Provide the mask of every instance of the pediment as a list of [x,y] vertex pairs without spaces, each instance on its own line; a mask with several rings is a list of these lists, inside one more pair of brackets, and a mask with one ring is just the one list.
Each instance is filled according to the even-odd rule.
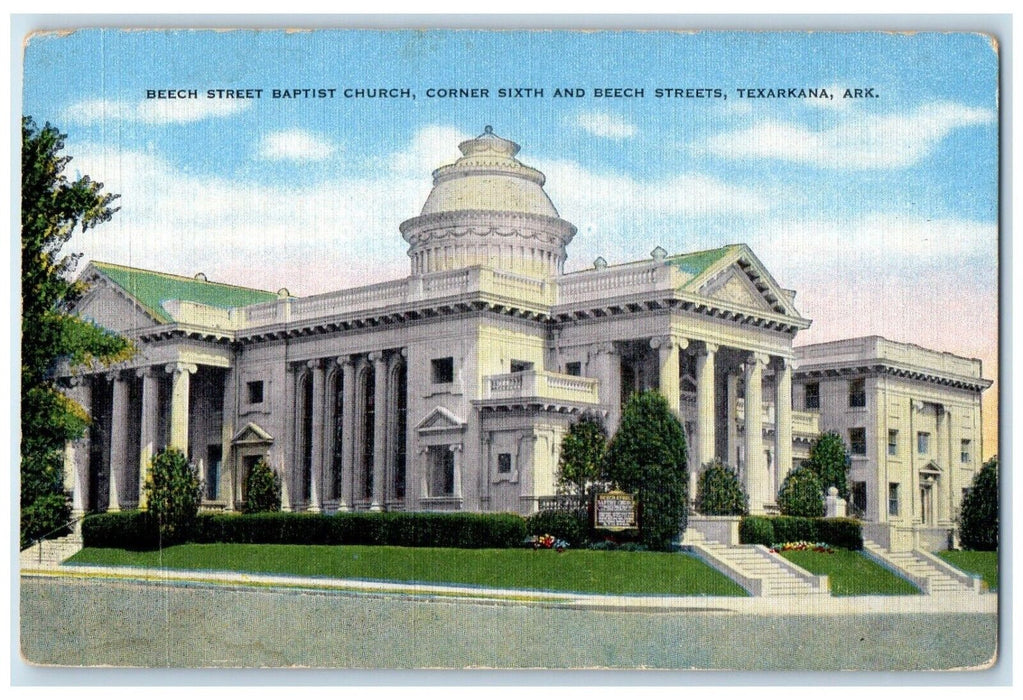
[[685,288],[703,297],[720,301],[732,305],[794,317],[802,318],[794,305],[795,292],[781,287],[760,261],[746,245],[735,245],[731,251],[686,284]]
[[943,471],[937,463],[932,460],[918,470],[920,474],[940,475]]
[[274,442],[274,438],[257,424],[253,422],[249,422],[240,430],[235,435],[232,439],[232,444],[265,444]]
[[124,332],[156,325],[161,322],[121,289],[98,273],[86,280],[90,286],[89,290],[75,305],[73,311],[80,318],[91,321],[102,327],[115,332]]
[[416,426],[416,430],[422,432],[439,432],[457,430],[463,430],[466,426],[465,422],[459,420],[457,416],[447,409],[443,407],[437,406]]

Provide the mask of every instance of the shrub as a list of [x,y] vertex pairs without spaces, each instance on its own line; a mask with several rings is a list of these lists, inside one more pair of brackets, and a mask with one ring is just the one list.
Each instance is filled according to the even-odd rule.
[[[188,540],[198,543],[346,545],[352,544],[404,546],[413,547],[508,548],[520,546],[526,537],[525,519],[515,514],[429,513],[378,513],[356,512],[332,515],[318,514],[269,512],[252,514],[199,513],[191,525]],[[135,549],[156,549],[160,544],[158,522],[149,512],[123,512],[90,516],[82,525],[87,546]]]
[[806,517],[822,517],[824,513],[823,491],[821,483],[815,472],[807,467],[800,467],[791,471],[784,480],[778,495],[778,505],[782,514],[787,515]]
[[840,498],[848,500],[849,496],[847,477],[851,462],[849,453],[841,436],[834,431],[821,434],[811,445],[809,459],[803,462],[802,466],[811,469],[817,476],[821,483],[821,493],[832,486],[838,488]]
[[43,537],[58,537],[68,534],[69,530],[66,526],[71,518],[71,510],[69,501],[65,493],[61,492],[41,495],[29,504],[22,506],[20,516],[21,547],[27,547],[36,539]]
[[962,499],[959,521],[959,536],[961,546],[965,549],[988,551],[997,550],[999,535],[998,472],[998,457],[995,456],[983,465],[981,469],[974,477],[971,488]]
[[279,512],[281,505],[281,483],[278,474],[261,458],[251,469],[246,480],[246,498],[243,508],[243,513]]
[[573,547],[579,547],[588,541],[589,517],[587,511],[558,511],[552,510],[538,512],[528,517],[526,521],[527,535],[540,535],[549,534],[566,541]]
[[585,416],[577,422],[571,425],[562,440],[558,468],[557,480],[559,488],[571,494],[584,498],[589,496],[600,486],[602,465],[607,446],[607,436],[605,428],[597,417]]
[[698,512],[705,515],[744,515],[748,513],[748,497],[743,488],[735,471],[717,460],[706,465],[698,480],[695,507]]
[[832,546],[853,550],[862,549],[863,540],[860,521],[848,518],[812,518],[789,516],[746,516],[740,523],[740,541],[744,544],[759,544],[770,547],[775,544],[804,541],[811,542],[822,542]]
[[169,447],[154,456],[145,483],[146,508],[158,522],[160,535],[167,544],[186,541],[191,532],[201,500],[201,485],[196,468],[188,462],[184,454],[177,448]]
[[106,548],[118,548],[141,551],[158,549],[160,542],[158,523],[151,513],[144,511],[124,511],[120,512],[88,515],[82,522],[83,545],[87,547]]
[[672,413],[666,399],[657,392],[644,392],[633,395],[624,408],[620,428],[609,445],[605,460],[605,474],[624,491],[637,493],[640,511],[639,529],[641,542],[654,550],[669,551],[673,542],[687,527],[688,503],[687,446],[683,427]]
[[746,544],[760,544],[766,546],[770,546],[776,541],[772,519],[764,516],[756,516],[752,515],[741,518],[739,530],[740,542]]

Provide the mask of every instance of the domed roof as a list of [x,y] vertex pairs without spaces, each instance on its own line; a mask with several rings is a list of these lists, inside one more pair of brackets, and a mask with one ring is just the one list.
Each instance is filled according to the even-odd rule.
[[532,214],[558,218],[558,213],[543,189],[545,178],[542,173],[521,163],[514,157],[520,149],[519,145],[495,135],[489,125],[479,137],[462,142],[459,146],[463,156],[454,163],[437,169],[433,172],[434,185],[420,215],[460,211],[500,211]]

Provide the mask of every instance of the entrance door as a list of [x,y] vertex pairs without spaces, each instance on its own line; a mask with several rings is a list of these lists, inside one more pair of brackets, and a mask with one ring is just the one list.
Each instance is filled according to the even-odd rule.
[[933,489],[931,485],[921,485],[920,492],[921,514],[921,522],[926,525],[933,525],[933,504],[932,499]]

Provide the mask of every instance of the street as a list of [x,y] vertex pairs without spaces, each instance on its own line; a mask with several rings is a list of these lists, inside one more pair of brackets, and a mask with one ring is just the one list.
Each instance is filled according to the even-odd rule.
[[26,661],[43,665],[165,667],[450,668],[632,668],[767,670],[927,670],[985,666],[993,658],[997,636],[997,617],[993,614],[744,615],[703,610],[637,611],[578,609],[551,603],[501,603],[344,592],[264,588],[25,577],[21,579],[21,649]]

